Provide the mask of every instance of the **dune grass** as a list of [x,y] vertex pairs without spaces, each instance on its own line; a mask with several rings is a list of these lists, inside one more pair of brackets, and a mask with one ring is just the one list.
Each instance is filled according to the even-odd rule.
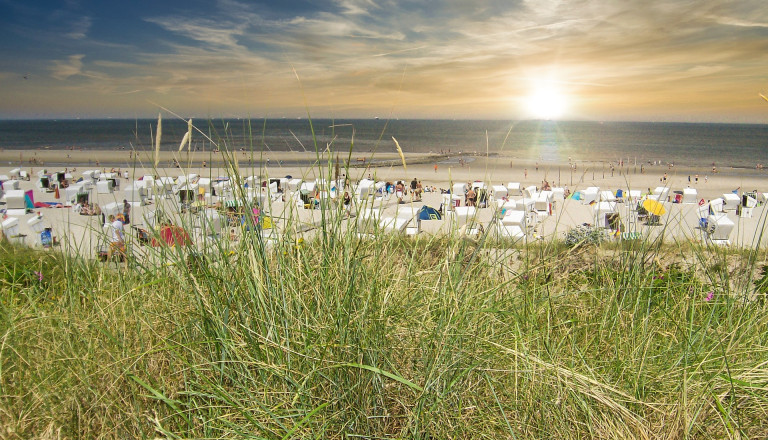
[[290,238],[269,246],[257,235],[244,236],[235,246],[200,255],[176,249],[162,256],[172,264],[155,266],[132,263],[127,270],[54,253],[0,246],[0,437],[334,438],[765,438],[768,403],[768,314],[759,291],[764,254],[685,245],[645,244],[566,247],[556,241],[518,247],[482,239],[383,236],[365,241],[337,226],[332,215],[316,238],[299,244]]
[[[768,319],[765,251],[724,249],[689,243],[642,242],[569,247],[557,239],[516,246],[484,234],[472,239],[456,235],[412,238],[384,234],[361,240],[340,207],[324,211],[311,239],[299,240],[298,225],[284,225],[279,241],[266,240],[258,233],[243,233],[238,241],[213,240],[204,253],[185,248],[145,248],[127,265],[103,264],[57,252],[42,252],[0,244],[0,438],[415,438],[532,438],[765,438],[768,434]],[[222,140],[233,178],[240,178],[239,164]],[[332,159],[317,171],[322,178],[334,175]]]

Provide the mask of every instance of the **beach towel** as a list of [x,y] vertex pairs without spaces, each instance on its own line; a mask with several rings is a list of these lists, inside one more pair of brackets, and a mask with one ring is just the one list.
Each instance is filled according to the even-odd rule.
[[27,209],[34,209],[35,207],[33,191],[29,190],[25,192],[25,205]]

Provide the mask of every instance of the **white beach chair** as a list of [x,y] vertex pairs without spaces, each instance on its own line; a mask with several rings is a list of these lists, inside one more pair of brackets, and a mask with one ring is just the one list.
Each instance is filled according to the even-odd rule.
[[553,202],[563,202],[565,199],[565,189],[560,187],[554,187],[556,188],[552,188],[553,198]]
[[14,217],[10,217],[0,222],[0,228],[5,236],[11,243],[20,244],[24,244],[25,235],[20,235],[19,224],[18,218]]
[[653,192],[653,195],[652,199],[661,202],[665,202],[668,200],[670,188],[661,186],[660,187],[656,187]]
[[601,190],[599,194],[599,201],[602,202],[614,202],[616,199],[615,195],[612,191],[608,190]]
[[497,233],[499,238],[516,240],[525,239],[527,236],[527,217],[525,211],[517,211],[509,210],[497,225]]
[[599,187],[589,187],[584,190],[580,192],[580,200],[582,204],[589,204],[593,202],[596,202],[599,196]]
[[518,182],[509,182],[508,184],[507,182],[507,187],[508,193],[510,197],[515,196],[519,196],[522,194],[521,191],[521,184]]
[[500,200],[505,198],[508,196],[509,192],[507,188],[503,186],[499,185],[496,185],[492,186],[492,195],[495,201],[496,200]]
[[724,212],[719,214],[715,214],[708,217],[707,231],[709,240],[713,243],[719,245],[730,245],[730,235],[736,225],[731,219],[730,220]]
[[682,204],[694,204],[698,203],[698,191],[694,188],[683,188],[683,193]]
[[535,211],[541,215],[545,216],[550,215],[553,198],[553,192],[548,190],[549,191],[541,191],[537,196],[534,203],[534,207]]
[[735,211],[741,203],[741,198],[737,194],[731,193],[724,193],[722,198],[723,198],[724,202],[723,211]]
[[594,223],[596,226],[604,228],[611,228],[610,220],[610,216],[617,213],[617,206],[616,202],[609,202],[603,201],[595,204],[593,210],[595,218]]

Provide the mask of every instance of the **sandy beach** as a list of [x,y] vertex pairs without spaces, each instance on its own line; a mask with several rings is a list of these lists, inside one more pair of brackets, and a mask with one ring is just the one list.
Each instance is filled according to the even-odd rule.
[[[566,162],[540,161],[498,155],[478,156],[434,156],[426,154],[407,154],[405,168],[396,152],[340,155],[340,174],[347,174],[353,184],[367,177],[381,182],[402,180],[407,185],[415,178],[425,187],[435,188],[437,192],[425,192],[422,201],[415,202],[406,196],[407,205],[419,208],[423,205],[439,208],[444,201],[440,190],[449,190],[454,183],[482,181],[489,188],[518,181],[521,188],[548,185],[573,192],[595,187],[605,190],[639,190],[644,194],[658,187],[668,187],[671,200],[675,192],[692,187],[698,192],[697,199],[707,201],[717,199],[727,193],[749,191],[768,192],[768,174],[763,170],[727,169],[712,175],[710,170],[687,168],[678,164],[629,164],[577,161]],[[31,246],[38,244],[37,235],[27,225],[29,219],[39,214],[58,239],[85,255],[92,255],[103,236],[100,218],[76,214],[64,198],[38,188],[38,172],[44,170],[50,173],[67,170],[76,181],[85,170],[121,171],[120,190],[107,194],[100,194],[93,188],[89,201],[104,207],[111,203],[122,204],[125,189],[134,181],[146,176],[175,178],[192,174],[211,179],[232,175],[235,167],[241,177],[259,176],[259,180],[289,176],[307,181],[333,178],[336,155],[320,157],[321,167],[315,166],[318,156],[310,153],[274,152],[256,155],[239,151],[228,157],[220,153],[162,154],[159,168],[153,169],[150,153],[139,153],[137,157],[126,151],[43,151],[3,151],[0,155],[0,175],[10,176],[12,169],[19,168],[30,174],[30,180],[16,183],[21,190],[33,190],[35,202],[62,202],[65,208],[39,208],[18,218],[20,234],[26,235],[24,242]],[[698,204],[666,203],[660,226],[632,225],[630,220],[629,203],[616,204],[626,230],[634,229],[648,237],[662,236],[675,240],[700,240]],[[550,212],[541,212],[529,224],[528,239],[560,237],[577,225],[596,222],[594,207],[577,200],[569,199],[553,203]],[[725,212],[736,225],[730,239],[733,246],[751,246],[765,226],[765,204],[761,203],[749,217],[738,216],[734,209]],[[266,209],[278,222],[294,215],[310,231],[319,220],[318,209],[296,209],[295,199],[274,198]],[[143,226],[145,214],[161,209],[168,212],[178,211],[178,197],[151,197],[147,204],[133,203],[133,226]],[[396,216],[399,208],[394,196],[380,200],[373,205],[387,214]],[[477,221],[488,227],[497,212],[494,206],[477,210]],[[437,225],[423,225],[421,234],[435,234],[448,231],[449,222],[444,221]],[[218,199],[208,195],[205,200],[212,206]],[[508,198],[522,200],[522,194],[510,194]],[[759,246],[767,246],[764,237]],[[344,168],[348,158],[350,168]],[[180,166],[173,166],[175,158]]]

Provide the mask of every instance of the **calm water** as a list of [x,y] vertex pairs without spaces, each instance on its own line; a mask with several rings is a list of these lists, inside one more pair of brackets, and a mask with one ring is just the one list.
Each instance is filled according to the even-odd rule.
[[[360,152],[377,151],[394,152],[393,135],[406,152],[486,152],[499,152],[517,157],[544,161],[561,160],[615,161],[621,158],[632,163],[658,160],[682,165],[709,166],[715,161],[719,167],[754,168],[756,162],[764,162],[768,157],[768,125],[665,123],[615,122],[559,122],[537,121],[513,122],[495,121],[399,120],[313,120],[318,147],[324,150],[329,143],[333,151],[348,151],[354,130],[354,150]],[[124,149],[151,150],[156,120],[15,120],[0,122],[0,147],[9,150],[34,149]],[[283,151],[314,151],[315,147],[308,120],[264,120],[195,121],[195,125],[223,148]],[[187,128],[185,121],[163,120],[162,150],[176,151]],[[193,148],[208,151],[216,145],[196,132],[193,136]]]

